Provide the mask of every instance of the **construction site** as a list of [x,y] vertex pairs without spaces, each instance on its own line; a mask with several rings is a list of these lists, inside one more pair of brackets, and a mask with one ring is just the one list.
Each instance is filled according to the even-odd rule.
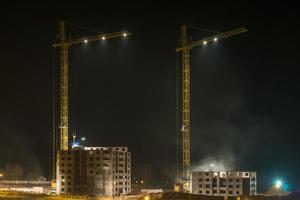
[[[242,120],[238,113],[248,116],[251,110],[245,102],[250,102],[249,98],[245,100],[234,93],[226,101],[233,101],[226,107],[222,98],[229,88],[239,94],[243,77],[249,69],[243,66],[249,61],[240,61],[236,52],[249,48],[248,34],[253,37],[252,28],[234,22],[229,26],[219,24],[220,30],[214,30],[182,23],[182,19],[176,22],[176,27],[170,23],[168,33],[176,31],[169,41],[173,41],[172,51],[169,56],[172,72],[167,68],[159,71],[158,68],[165,65],[164,54],[158,53],[161,45],[140,36],[146,43],[145,48],[157,50],[149,60],[162,64],[140,70],[135,67],[120,70],[125,62],[140,63],[132,59],[129,53],[137,43],[136,36],[141,33],[132,25],[126,32],[122,27],[116,32],[106,32],[87,26],[59,19],[56,37],[50,46],[53,53],[51,75],[49,68],[47,75],[51,82],[51,105],[51,130],[47,134],[47,140],[51,139],[51,174],[46,177],[42,176],[42,164],[33,159],[27,158],[29,166],[34,166],[24,179],[23,168],[12,166],[0,169],[0,199],[33,199],[46,200],[50,199],[133,200],[300,200],[300,193],[289,185],[287,179],[278,176],[282,171],[276,171],[276,180],[265,179],[268,174],[266,168],[271,167],[263,162],[268,154],[262,154],[263,159],[256,159],[257,154],[272,139],[272,135],[260,140],[258,124],[259,119]],[[169,77],[163,79],[164,85],[154,78],[152,84],[146,84],[141,73],[155,74],[151,70],[160,73],[165,70]],[[153,89],[158,87],[173,88],[168,94],[173,103],[166,102]],[[101,59],[111,56],[110,60],[119,60],[118,54],[123,56],[119,62],[113,63],[118,69],[111,69],[111,74],[105,72],[109,59],[102,63]],[[145,26],[146,32],[153,31],[153,38],[161,35],[163,28]],[[123,79],[115,85],[121,85],[125,80],[131,83],[118,91],[109,80]],[[202,82],[195,77],[206,72],[217,74]],[[145,103],[148,96],[158,96],[152,107]],[[119,45],[120,52],[105,50],[111,48],[110,43]],[[104,84],[100,87],[96,73],[103,72],[102,77]],[[252,92],[251,84],[255,84],[256,80],[248,78],[247,89]],[[226,78],[216,72],[224,70],[233,75]],[[155,119],[156,115],[171,116],[171,120],[167,120]],[[199,89],[206,90],[207,97],[195,94]],[[95,117],[100,115],[97,128],[92,131]],[[104,67],[96,70],[88,66],[92,63]],[[212,82],[218,78],[221,79],[218,90]],[[152,140],[148,132],[157,132],[156,138]],[[250,138],[251,133],[255,141],[260,141],[258,148]],[[111,98],[119,99],[119,104],[115,102],[110,104]],[[80,77],[82,70],[87,75],[88,79]],[[212,62],[215,69],[204,68]],[[235,40],[244,41],[243,46],[238,43],[232,44]],[[212,105],[205,111],[205,106],[210,100]],[[223,114],[217,115],[212,111],[211,107]],[[171,129],[164,127],[164,123],[173,125]],[[143,56],[145,50],[136,47]],[[235,79],[229,85],[225,79]],[[141,97],[140,90],[145,90],[145,96]],[[263,170],[259,167],[261,163],[267,166]],[[129,79],[124,71],[133,75]],[[89,82],[85,86],[77,87],[82,83]],[[172,132],[171,137],[164,132]],[[229,122],[221,120],[228,117]],[[278,130],[265,126],[275,132]],[[197,159],[192,157],[196,151]],[[243,137],[238,131],[245,132]],[[194,108],[201,104],[201,109]],[[84,121],[86,126],[79,126]],[[219,141],[215,136],[221,135]],[[108,134],[111,140],[105,139]],[[94,102],[87,106],[88,101]],[[219,27],[216,22],[213,27]],[[103,98],[103,102],[96,102]],[[116,120],[120,112],[120,119]],[[253,155],[247,151],[254,151]],[[110,30],[105,27],[101,30]],[[232,152],[239,156],[234,157]],[[222,48],[224,42],[227,46]]]
[[[72,165],[79,165],[74,163],[74,155],[68,158],[71,163],[68,168],[62,165],[63,160],[62,153],[72,155],[76,148],[80,153],[86,151],[86,147],[82,145],[76,145],[76,135],[73,133],[73,142],[71,146],[69,142],[70,132],[68,127],[69,119],[68,102],[69,98],[68,89],[69,85],[68,78],[68,72],[69,68],[68,63],[68,48],[74,45],[82,44],[102,40],[107,40],[120,37],[127,37],[132,34],[128,32],[122,32],[103,34],[88,37],[69,39],[66,36],[65,22],[61,21],[59,25],[58,41],[52,47],[59,48],[60,56],[60,119],[59,127],[60,129],[59,138],[59,151],[61,155],[57,157],[56,133],[53,133],[53,174],[56,174],[52,182],[57,189],[57,194],[81,194],[104,195],[117,196],[130,194],[131,190],[131,183],[130,168],[125,163],[125,170],[123,169],[124,164],[119,164],[116,156],[116,164],[108,163],[99,164],[96,169],[92,162],[92,164],[85,163],[80,165],[86,166],[76,171]],[[189,41],[187,33],[189,26],[183,25],[181,29],[180,47],[175,50],[182,55],[182,69],[179,70],[182,72],[181,80],[182,88],[178,90],[182,92],[178,98],[181,99],[181,108],[178,112],[179,121],[178,122],[179,132],[177,137],[181,137],[182,144],[178,144],[178,148],[182,146],[182,165],[182,169],[177,169],[183,173],[177,175],[177,181],[173,189],[177,192],[192,193],[191,174],[191,163],[190,154],[191,150],[190,139],[190,95],[190,87],[191,83],[190,76],[190,50],[194,47],[205,45],[222,40],[241,33],[246,32],[246,28],[241,28],[226,32],[217,34],[197,41]],[[84,173],[85,180],[76,181],[77,175]],[[95,176],[94,172],[101,178],[89,184],[89,180],[93,180]],[[107,155],[105,159],[110,160],[113,155]],[[99,148],[102,153],[104,153],[104,148]],[[63,174],[68,170],[69,176]],[[113,166],[117,166],[115,170],[111,170]],[[96,187],[96,191],[90,189]],[[255,195],[255,192],[251,192],[250,194]],[[120,173],[114,175],[115,171]],[[118,149],[115,146],[111,149]],[[107,168],[107,172],[102,171]],[[256,183],[251,181],[251,185]],[[229,195],[227,192],[223,195]],[[129,165],[130,167],[130,160],[128,160]],[[92,150],[89,154],[93,154]],[[176,165],[179,168],[179,164]],[[106,175],[107,173],[112,175]]]
[[[102,33],[92,36],[77,38],[70,38],[66,28],[66,23],[62,20],[59,24],[59,31],[57,39],[53,45],[53,48],[58,49],[60,65],[59,92],[60,96],[59,101],[59,121],[58,125],[55,118],[56,114],[53,114],[53,176],[51,182],[45,183],[47,187],[32,187],[36,190],[15,190],[15,192],[1,192],[0,194],[12,198],[15,196],[33,199],[108,199],[112,198],[153,200],[164,199],[193,199],[197,200],[216,199],[235,199],[239,200],[260,199],[271,199],[274,197],[259,196],[256,191],[256,172],[250,172],[226,171],[222,172],[216,171],[191,171],[191,164],[191,91],[191,60],[190,51],[194,48],[220,42],[224,39],[246,32],[246,28],[240,28],[225,32],[215,34],[206,38],[194,41],[190,41],[188,32],[189,28],[194,28],[187,25],[183,25],[180,30],[179,46],[176,49],[177,54],[181,56],[181,66],[176,73],[181,73],[178,79],[177,92],[178,105],[177,114],[177,162],[175,183],[173,188],[174,192],[159,190],[143,189],[133,192],[131,188],[131,165],[135,165],[131,161],[131,155],[127,147],[89,147],[84,142],[86,138],[77,138],[76,132],[71,133],[69,129],[69,69],[69,56],[68,49],[73,46],[90,43],[97,41],[131,37],[131,32]],[[284,199],[296,199],[293,195],[281,197]],[[53,111],[58,110],[54,100],[53,107]],[[59,128],[59,133],[56,133],[57,128]],[[36,195],[26,193],[37,193]],[[248,182],[244,180],[248,177]]]

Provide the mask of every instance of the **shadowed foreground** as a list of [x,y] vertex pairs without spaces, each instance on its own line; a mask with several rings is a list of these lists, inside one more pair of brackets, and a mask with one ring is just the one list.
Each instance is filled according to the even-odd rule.
[[[143,200],[145,195],[138,195],[122,197],[94,197],[72,196],[61,196],[41,194],[30,194],[15,192],[0,192],[0,200],[5,200],[3,199],[12,200],[68,200],[72,199],[95,200]],[[222,200],[225,198],[221,197],[206,196],[189,194],[179,193],[175,193],[169,192],[171,193],[155,194],[151,194],[150,200]],[[257,196],[245,197],[243,196],[239,199],[244,200],[277,200],[280,198],[277,196]],[[293,193],[289,195],[281,197],[281,200],[300,200],[300,193]],[[229,197],[228,200],[237,200],[233,197]]]

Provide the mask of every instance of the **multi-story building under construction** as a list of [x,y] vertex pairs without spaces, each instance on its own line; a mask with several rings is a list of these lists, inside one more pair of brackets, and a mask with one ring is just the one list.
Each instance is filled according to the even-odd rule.
[[78,146],[73,148],[70,150],[59,150],[57,158],[57,171],[56,175],[57,185],[57,193],[60,194],[89,195],[98,196],[102,195],[113,196],[120,196],[125,195],[131,192],[131,154],[126,147],[86,147]]
[[256,180],[256,172],[251,172],[229,171],[193,171],[192,174],[192,193],[196,194],[212,196],[240,196],[245,195],[247,196],[256,195],[256,189],[257,185]]

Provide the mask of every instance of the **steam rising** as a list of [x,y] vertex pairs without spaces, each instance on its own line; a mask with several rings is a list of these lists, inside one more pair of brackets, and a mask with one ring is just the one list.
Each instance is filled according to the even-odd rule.
[[224,158],[220,158],[208,157],[200,161],[192,166],[192,171],[229,171],[234,169],[234,160],[232,156],[224,156]]

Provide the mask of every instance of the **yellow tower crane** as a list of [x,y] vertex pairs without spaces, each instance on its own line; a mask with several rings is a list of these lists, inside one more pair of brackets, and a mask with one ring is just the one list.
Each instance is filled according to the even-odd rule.
[[59,42],[54,43],[53,46],[55,48],[60,47],[60,67],[61,65],[60,72],[60,150],[68,150],[69,145],[68,142],[69,138],[68,127],[68,122],[69,118],[68,113],[68,75],[68,48],[73,45],[81,44],[91,42],[110,39],[120,37],[125,37],[131,34],[128,32],[117,32],[105,34],[98,34],[94,36],[85,37],[81,38],[77,38],[71,39],[67,38],[65,27],[65,22],[63,21],[59,23]]
[[[105,40],[120,37],[126,37],[132,34],[125,31],[125,32],[103,33],[92,36],[79,38],[73,38],[67,37],[65,26],[65,22],[61,21],[59,24],[58,42],[57,40],[53,45],[54,48],[60,48],[60,124],[59,129],[60,127],[59,141],[60,145],[59,150],[68,150],[69,146],[69,134],[68,129],[69,113],[68,108],[69,110],[68,101],[69,97],[68,92],[69,83],[68,82],[68,49],[73,45],[77,45],[101,40]],[[55,188],[56,156],[57,152],[55,130],[53,132],[53,178],[52,183]]]
[[[181,28],[180,47],[176,48],[176,52],[181,52],[182,56],[182,93],[181,100],[182,98],[181,107],[181,117],[179,126],[180,126],[182,134],[182,179],[181,183],[177,183],[175,186],[176,191],[180,190],[179,188],[185,192],[191,192],[191,179],[190,181],[191,173],[191,169],[190,164],[191,166],[190,151],[191,147],[190,142],[190,110],[191,112],[190,103],[190,50],[194,47],[202,45],[206,45],[211,42],[217,42],[218,40],[227,38],[247,31],[245,28],[241,28],[232,30],[227,32],[217,34],[213,36],[203,39],[195,41],[189,41],[187,31],[188,26],[184,24]],[[181,178],[177,177],[177,181]]]

